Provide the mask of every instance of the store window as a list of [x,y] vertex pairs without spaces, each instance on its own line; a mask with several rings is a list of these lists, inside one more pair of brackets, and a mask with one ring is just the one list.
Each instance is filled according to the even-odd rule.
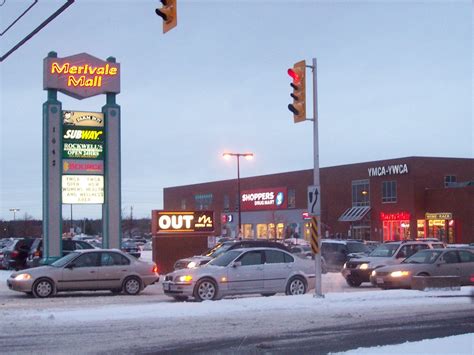
[[252,224],[243,224],[242,227],[243,233],[243,237],[246,239],[252,239],[253,237],[253,233]]
[[417,238],[425,238],[426,236],[426,225],[425,220],[417,220]]
[[181,200],[181,210],[186,210],[187,206],[186,200],[187,199],[183,198]]
[[225,212],[229,212],[230,204],[229,197],[228,195],[224,195],[223,198],[223,207]]
[[266,224],[257,224],[257,238],[260,239],[267,239],[268,233],[268,225]]
[[452,175],[448,175],[444,177],[444,187],[448,187],[454,185],[456,182],[456,176]]
[[268,225],[268,238],[271,239],[276,239],[276,228],[275,224],[271,223],[269,224]]
[[397,202],[397,188],[396,181],[385,181],[383,182],[382,183],[382,203],[390,203]]
[[207,194],[198,194],[194,195],[195,202],[195,206],[197,210],[203,210],[210,209],[212,205],[213,200],[213,196],[212,192]]
[[409,211],[400,211],[402,212],[391,213],[387,213],[381,212],[380,217],[383,227],[383,241],[395,241],[411,239],[410,228],[410,219],[411,217]]
[[283,239],[283,237],[285,226],[283,223],[278,223],[276,226],[276,230],[278,240],[279,239]]
[[296,190],[294,189],[288,189],[288,208],[296,208]]
[[352,181],[352,207],[363,206],[369,206],[370,204],[369,181],[370,180],[356,180]]

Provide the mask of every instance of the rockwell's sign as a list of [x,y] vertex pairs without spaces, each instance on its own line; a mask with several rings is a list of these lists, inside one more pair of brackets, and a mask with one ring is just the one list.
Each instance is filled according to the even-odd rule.
[[45,57],[44,62],[43,89],[56,89],[64,93],[77,99],[81,99],[109,92],[112,93],[120,93],[120,64],[104,61],[85,53],[62,58]]

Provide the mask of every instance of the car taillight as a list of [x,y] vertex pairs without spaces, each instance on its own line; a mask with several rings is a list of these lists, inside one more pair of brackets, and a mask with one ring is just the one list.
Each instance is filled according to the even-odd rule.
[[157,265],[154,265],[152,269],[152,272],[157,273],[158,273],[158,269]]
[[474,273],[472,276],[471,274],[470,281],[471,282],[473,282],[474,284]]
[[15,250],[16,251],[12,251],[10,255],[10,257],[13,257],[14,258],[18,256],[19,254],[19,252]]
[[34,254],[35,257],[41,257],[41,252],[40,251],[36,251]]

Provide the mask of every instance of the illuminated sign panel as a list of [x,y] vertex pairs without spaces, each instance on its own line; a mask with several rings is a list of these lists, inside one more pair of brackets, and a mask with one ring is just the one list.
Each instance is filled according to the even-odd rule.
[[104,204],[104,176],[80,175],[62,175],[62,203],[67,204]]
[[75,158],[84,159],[103,159],[103,144],[99,143],[78,143],[64,142],[63,147],[63,158],[68,159],[77,159]]
[[88,129],[65,129],[63,133],[63,140],[78,140],[93,141],[97,141],[102,142],[104,139],[104,133],[103,129],[90,128]]
[[63,159],[63,174],[81,174],[96,175],[100,175],[104,173],[104,165],[102,160],[92,160],[70,159]]
[[187,212],[179,211],[180,212],[159,211],[157,214],[157,233],[197,233],[201,232],[210,233],[214,231],[214,211],[185,211]]
[[104,113],[94,112],[68,111],[63,111],[63,124],[67,130],[68,126],[76,126],[97,127],[104,127]]
[[380,215],[380,220],[385,221],[393,221],[410,220],[410,213],[405,211],[401,211],[403,212],[391,213],[387,213],[381,212]]
[[56,89],[68,95],[77,99],[81,99],[106,93],[120,93],[120,64],[105,61],[85,53],[62,58],[45,57],[44,62],[43,89]]
[[243,191],[241,195],[241,205],[242,211],[265,210],[287,209],[287,187],[277,187],[279,188],[258,189]]
[[454,217],[452,217],[452,213],[425,213],[425,219],[428,220],[450,220]]

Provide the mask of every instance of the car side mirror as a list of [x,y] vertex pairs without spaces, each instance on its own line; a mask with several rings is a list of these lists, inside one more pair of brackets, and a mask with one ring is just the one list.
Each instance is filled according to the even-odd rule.
[[75,264],[73,263],[70,264],[66,266],[67,269],[71,269],[71,270],[75,268]]
[[233,263],[233,267],[235,268],[236,267],[240,267],[242,265],[241,262],[242,261],[237,261]]

